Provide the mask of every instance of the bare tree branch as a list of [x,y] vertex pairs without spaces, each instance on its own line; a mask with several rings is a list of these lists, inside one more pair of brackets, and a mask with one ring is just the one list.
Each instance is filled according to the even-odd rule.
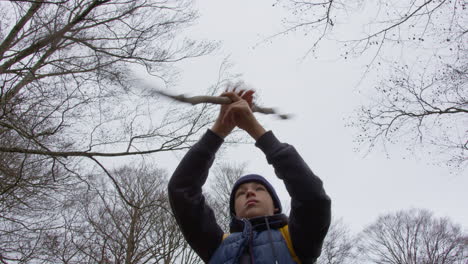
[[170,147],[157,149],[153,149],[145,151],[138,151],[130,152],[132,151],[120,152],[111,152],[107,153],[99,152],[74,151],[46,151],[30,149],[16,148],[0,147],[0,151],[8,153],[21,153],[30,154],[43,155],[66,158],[71,157],[117,157],[121,156],[142,155],[150,154],[160,152],[180,150],[186,149],[190,146],[182,146],[178,147]]

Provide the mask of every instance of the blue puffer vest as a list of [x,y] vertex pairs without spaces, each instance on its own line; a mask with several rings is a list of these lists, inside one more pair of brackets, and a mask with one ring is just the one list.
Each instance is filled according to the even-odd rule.
[[270,264],[274,263],[283,264],[292,264],[296,263],[293,259],[281,232],[274,227],[270,229],[270,225],[267,217],[263,217],[264,221],[262,225],[267,227],[266,229],[260,228],[256,225],[252,226],[252,223],[248,220],[244,219],[240,220],[243,224],[243,228],[242,232],[236,232],[231,234],[225,239],[223,241],[213,255],[209,263],[218,264],[235,264],[239,263],[241,255],[247,250],[250,252],[252,263],[259,264]]

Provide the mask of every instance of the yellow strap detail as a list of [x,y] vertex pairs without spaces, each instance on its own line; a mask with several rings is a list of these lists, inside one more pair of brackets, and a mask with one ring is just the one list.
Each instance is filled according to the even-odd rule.
[[289,229],[287,224],[279,229],[283,237],[286,242],[287,246],[292,257],[297,263],[301,264],[301,262],[297,256],[294,250],[291,239],[289,233]]
[[227,238],[230,234],[228,233],[224,233],[222,239],[223,240]]

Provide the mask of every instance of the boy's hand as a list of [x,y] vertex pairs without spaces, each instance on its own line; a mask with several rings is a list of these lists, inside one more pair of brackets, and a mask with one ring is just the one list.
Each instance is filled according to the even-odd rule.
[[[223,120],[227,110],[232,103],[230,104],[222,105],[220,112],[216,121],[211,129],[212,131],[221,137],[224,138],[230,134],[237,124],[231,119],[227,120]],[[246,90],[241,90],[236,93],[235,88],[233,91],[227,92],[222,93],[221,96],[229,97],[234,103],[234,100],[229,95],[233,95],[247,103],[250,109],[251,105],[252,107],[253,97],[254,91],[252,90],[244,91]]]
[[[226,124],[232,124],[236,125],[247,132],[256,140],[266,132],[264,128],[260,124],[255,117],[251,109],[252,105],[252,101],[247,101],[241,96],[233,92],[228,92],[223,95],[229,97],[233,102],[225,107],[221,122],[221,123]],[[247,94],[250,92],[254,92],[250,90],[245,93]]]

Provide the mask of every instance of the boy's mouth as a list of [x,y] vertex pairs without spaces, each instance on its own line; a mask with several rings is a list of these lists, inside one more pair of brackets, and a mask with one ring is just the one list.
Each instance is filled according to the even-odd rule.
[[252,199],[250,200],[249,200],[245,203],[245,207],[252,206],[250,205],[254,205],[259,202],[257,201],[259,200]]

